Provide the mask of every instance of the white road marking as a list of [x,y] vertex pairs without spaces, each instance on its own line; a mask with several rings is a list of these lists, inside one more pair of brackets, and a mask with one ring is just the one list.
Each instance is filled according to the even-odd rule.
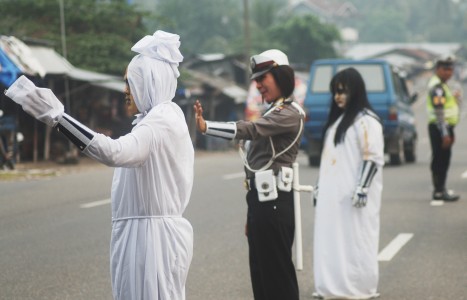
[[440,206],[444,205],[444,201],[442,200],[432,200],[430,203],[431,206]]
[[243,172],[239,172],[241,173],[235,173],[223,175],[222,178],[225,180],[229,180],[234,179],[241,178],[245,176],[244,174],[246,173]]
[[81,208],[90,208],[103,205],[109,204],[112,201],[109,199],[103,199],[105,200],[101,200],[87,203],[80,205]]
[[413,233],[401,233],[395,237],[379,254],[378,257],[378,261],[390,261],[405,244],[413,237]]
[[466,179],[467,179],[467,171],[466,171],[462,173],[461,178]]
[[419,143],[425,145],[423,144],[428,144],[429,142],[429,141],[428,137],[424,137],[419,139]]

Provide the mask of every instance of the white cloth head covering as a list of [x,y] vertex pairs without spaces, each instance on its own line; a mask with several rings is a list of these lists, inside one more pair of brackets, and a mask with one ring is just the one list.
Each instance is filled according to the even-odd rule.
[[183,61],[183,57],[179,50],[180,43],[178,35],[158,30],[151,36],[146,36],[136,43],[130,50],[139,53],[132,60],[128,66],[127,73],[128,82],[137,107],[140,113],[134,123],[138,123],[147,113],[151,109],[157,105],[162,103],[169,102],[174,98],[177,85],[177,79],[180,74],[178,68],[179,63]]

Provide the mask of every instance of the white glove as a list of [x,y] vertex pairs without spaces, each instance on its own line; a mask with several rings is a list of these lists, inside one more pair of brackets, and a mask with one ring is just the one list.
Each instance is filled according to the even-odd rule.
[[43,122],[49,126],[54,127],[59,121],[61,119],[64,112],[64,106],[56,97],[50,89],[40,88],[36,87],[30,80],[23,75],[15,81],[5,93],[5,95],[13,100],[13,101],[22,106],[23,110],[38,120]]
[[364,188],[360,186],[358,186],[355,191],[352,199],[352,203],[354,207],[359,208],[366,206],[367,202],[367,198],[368,188]]

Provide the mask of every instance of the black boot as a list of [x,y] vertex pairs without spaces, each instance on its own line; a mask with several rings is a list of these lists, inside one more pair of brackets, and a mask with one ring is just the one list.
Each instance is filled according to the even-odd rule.
[[449,192],[445,189],[441,190],[443,191],[434,191],[433,194],[433,200],[440,200],[454,202],[452,201],[457,201],[460,197],[459,195],[452,193]]

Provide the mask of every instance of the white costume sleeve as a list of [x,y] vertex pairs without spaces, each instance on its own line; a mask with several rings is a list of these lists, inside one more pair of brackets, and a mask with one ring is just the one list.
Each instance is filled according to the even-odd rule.
[[90,157],[108,166],[115,167],[138,167],[144,164],[149,156],[150,152],[151,144],[153,141],[153,130],[147,125],[142,125],[134,128],[132,132],[115,140],[102,134],[96,134],[91,142],[83,152]]
[[380,167],[384,165],[384,139],[383,134],[382,127],[379,121],[374,117],[367,114],[357,119],[354,125],[356,129],[363,160],[366,161],[372,161]]

